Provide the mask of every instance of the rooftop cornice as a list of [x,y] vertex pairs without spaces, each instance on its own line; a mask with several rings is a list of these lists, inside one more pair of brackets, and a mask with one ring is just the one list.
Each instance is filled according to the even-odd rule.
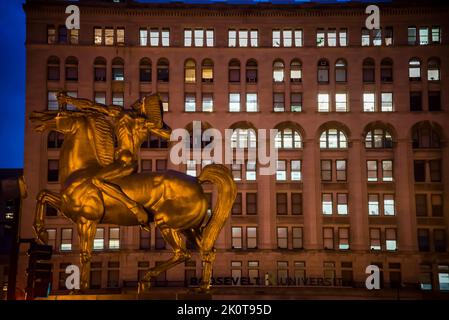
[[[215,16],[219,17],[234,16],[252,16],[256,17],[279,16],[286,16],[290,17],[299,16],[303,17],[358,16],[366,15],[365,13],[366,3],[329,4],[325,5],[313,3],[296,5],[288,4],[281,5],[275,4],[239,5],[224,4],[220,3],[214,4],[201,4],[167,3],[160,4],[150,3],[137,3],[133,2],[118,4],[95,2],[80,2],[79,5],[81,12],[94,15],[150,16],[169,16],[173,17],[204,16]],[[449,14],[449,4],[436,6],[410,5],[388,4],[380,3],[379,6],[383,15],[404,15]],[[65,9],[70,2],[57,1],[49,2],[32,1],[24,4],[24,9],[27,14],[31,15],[37,13],[56,14],[60,15]]]

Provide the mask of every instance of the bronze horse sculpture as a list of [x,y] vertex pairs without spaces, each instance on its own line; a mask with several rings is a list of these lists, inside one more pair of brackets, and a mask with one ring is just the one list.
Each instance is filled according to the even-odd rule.
[[[173,257],[161,264],[151,268],[139,284],[139,292],[150,286],[151,279],[168,269],[190,259],[190,254],[186,248],[186,240],[195,244],[199,251],[203,262],[202,279],[200,286],[200,292],[209,290],[215,254],[214,244],[230,214],[236,195],[236,186],[228,168],[223,165],[213,164],[205,166],[198,178],[170,170],[163,172],[135,173],[113,180],[114,184],[120,187],[124,194],[143,207],[149,214],[165,240],[173,249]],[[37,131],[53,130],[64,134],[64,140],[60,152],[59,180],[61,184],[60,194],[45,189],[38,193],[34,226],[39,241],[46,242],[47,238],[44,223],[45,206],[50,205],[76,224],[80,243],[80,254],[81,272],[80,289],[88,289],[92,249],[98,223],[128,226],[142,225],[136,216],[120,201],[99,189],[91,180],[102,167],[97,150],[93,141],[97,133],[93,124],[101,119],[99,113],[61,110],[55,111],[33,112],[30,117],[33,122],[38,122]],[[214,210],[209,218],[207,214],[208,203],[201,187],[202,183],[212,183],[218,188],[218,196]]]

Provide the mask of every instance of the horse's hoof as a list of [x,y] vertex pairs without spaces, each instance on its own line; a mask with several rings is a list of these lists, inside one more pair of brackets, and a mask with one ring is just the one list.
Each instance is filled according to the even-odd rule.
[[150,286],[150,282],[148,281],[139,281],[138,286],[138,294],[144,293],[144,292],[149,290]]

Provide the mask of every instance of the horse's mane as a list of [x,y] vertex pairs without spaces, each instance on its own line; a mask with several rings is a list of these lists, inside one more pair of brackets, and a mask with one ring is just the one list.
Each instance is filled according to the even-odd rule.
[[88,116],[86,114],[86,117],[93,141],[95,148],[96,153],[96,157],[98,161],[101,166],[105,166],[110,164],[114,162],[114,132],[113,127],[110,122],[105,115],[95,112],[90,112]]

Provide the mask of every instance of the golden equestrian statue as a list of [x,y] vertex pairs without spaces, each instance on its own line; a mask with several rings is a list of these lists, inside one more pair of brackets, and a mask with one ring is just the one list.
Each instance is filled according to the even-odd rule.
[[[197,178],[175,171],[170,170],[163,172],[137,173],[137,156],[140,146],[150,133],[169,140],[171,130],[163,121],[162,103],[158,94],[147,96],[133,104],[131,109],[127,110],[117,106],[107,106],[85,99],[72,98],[62,92],[57,95],[61,110],[55,111],[31,112],[30,120],[39,124],[34,128],[39,132],[53,130],[64,134],[64,141],[60,151],[59,170],[60,192],[56,193],[48,190],[43,190],[38,194],[34,227],[38,239],[42,242],[47,242],[48,237],[44,224],[45,206],[50,205],[76,224],[80,243],[81,278],[80,283],[81,289],[88,289],[92,249],[97,226],[101,223],[128,226],[139,225],[146,229],[152,221],[160,231],[163,238],[171,247],[174,254],[172,258],[151,269],[139,283],[139,292],[149,287],[151,279],[168,269],[186,261],[191,257],[186,248],[186,239],[194,244],[200,252],[203,263],[202,280],[199,291],[209,291],[215,252],[214,245],[218,236],[230,214],[236,195],[236,185],[228,168],[223,165],[213,164],[206,166]],[[207,214],[208,204],[201,185],[207,182],[216,185],[218,190],[218,198],[212,214],[209,218]],[[68,103],[75,106],[77,110],[69,111],[63,106]],[[117,137],[118,147],[114,147],[114,136]]]

